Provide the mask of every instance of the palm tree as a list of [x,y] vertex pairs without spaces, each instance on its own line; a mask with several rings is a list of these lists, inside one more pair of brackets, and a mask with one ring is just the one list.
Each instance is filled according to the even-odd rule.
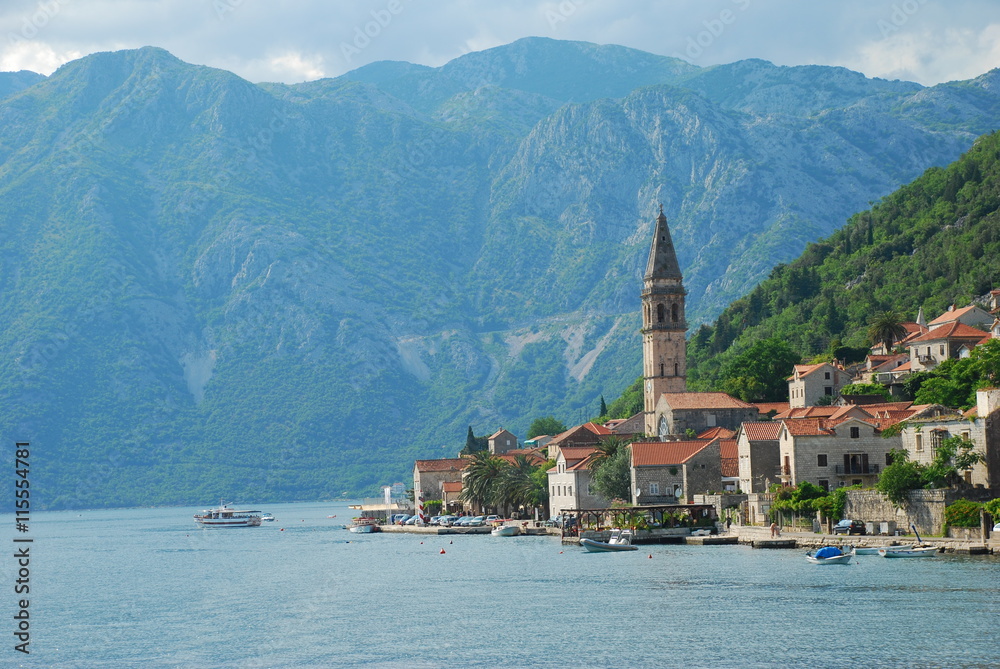
[[494,457],[487,451],[477,451],[472,456],[463,478],[463,488],[460,496],[460,500],[480,510],[495,505],[497,483],[506,464],[503,460]]
[[595,445],[596,453],[592,456],[590,466],[591,471],[598,469],[603,462],[612,458],[622,449],[628,446],[630,441],[618,435],[614,435],[604,438]]
[[547,482],[540,480],[536,473],[539,467],[535,465],[525,456],[519,454],[514,457],[514,462],[503,468],[497,490],[497,501],[503,508],[505,512],[509,509],[516,509],[523,506],[527,510],[543,505],[548,496]]
[[881,343],[887,353],[891,352],[894,343],[906,337],[907,333],[906,329],[902,324],[902,317],[894,311],[884,311],[873,319],[870,324],[867,333],[868,338],[872,345]]

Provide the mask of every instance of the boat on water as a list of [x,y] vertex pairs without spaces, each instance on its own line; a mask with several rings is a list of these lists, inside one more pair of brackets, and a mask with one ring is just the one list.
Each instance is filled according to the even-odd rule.
[[516,525],[504,525],[501,523],[494,523],[491,533],[492,536],[500,536],[504,537],[513,536],[518,536],[520,533],[520,528]]
[[236,509],[220,502],[220,506],[216,508],[203,510],[200,514],[194,514],[194,521],[202,527],[219,528],[256,527],[261,525],[262,518],[260,510]]
[[824,546],[816,550],[806,554],[807,561],[814,564],[848,564],[855,553],[853,549],[846,553],[836,546]]
[[633,536],[631,530],[613,529],[608,542],[603,542],[587,538],[580,538],[580,544],[589,552],[617,552],[638,550],[637,546],[632,545]]
[[905,558],[932,557],[937,554],[938,548],[934,546],[901,546],[899,547],[887,547],[879,549],[878,553],[883,557],[888,558]]
[[852,549],[855,555],[878,555],[880,550],[886,547],[880,546],[875,546],[871,547],[855,547]]
[[361,516],[361,517],[354,518],[352,524],[347,526],[348,530],[353,533],[373,533],[379,531],[378,522],[377,518]]
[[274,517],[271,513],[267,512],[266,512],[261,515],[261,521],[264,522],[271,522],[276,521]]

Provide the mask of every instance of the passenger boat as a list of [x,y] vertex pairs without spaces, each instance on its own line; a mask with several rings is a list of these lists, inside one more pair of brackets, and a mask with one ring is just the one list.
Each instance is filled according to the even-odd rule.
[[846,553],[836,546],[824,546],[816,550],[806,554],[807,561],[814,564],[849,564],[850,560],[855,554],[853,549]]
[[194,521],[203,527],[222,528],[251,527],[257,527],[261,525],[260,511],[254,510],[235,509],[220,502],[220,507],[204,510],[199,514],[194,514]]
[[886,558],[904,558],[931,557],[937,554],[938,548],[934,546],[921,547],[909,546],[901,547],[889,547],[883,548],[878,551],[880,555]]
[[373,533],[379,531],[378,523],[378,519],[371,517],[362,517],[353,518],[353,523],[347,526],[348,530],[353,533]]
[[520,534],[520,528],[516,525],[505,525],[501,523],[494,523],[491,533],[492,536],[503,536],[501,537],[516,536]]
[[630,530],[613,529],[608,542],[602,542],[587,538],[580,538],[580,544],[589,552],[617,552],[638,550],[637,546],[631,544],[633,536]]

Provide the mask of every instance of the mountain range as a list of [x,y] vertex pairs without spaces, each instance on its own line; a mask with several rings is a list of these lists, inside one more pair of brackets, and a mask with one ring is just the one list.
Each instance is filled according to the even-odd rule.
[[662,202],[686,279],[689,325],[702,324],[854,213],[928,169],[952,162],[998,119],[1000,72],[931,87],[874,79],[838,67],[778,67],[758,59],[705,68],[621,47],[533,38],[458,58],[439,68],[392,62],[370,64],[343,76],[294,85],[250,83],[229,72],[188,64],[157,48],[94,54],[66,64],[48,77],[26,72],[0,74],[0,347],[0,435],[36,444],[35,481],[40,505],[50,508],[188,503],[225,497],[248,500],[316,499],[375,492],[377,484],[406,480],[414,458],[452,455],[463,445],[469,424],[481,435],[503,426],[522,434],[534,417],[553,414],[568,423],[595,415],[600,395],[614,397],[639,374],[638,292],[655,214]]

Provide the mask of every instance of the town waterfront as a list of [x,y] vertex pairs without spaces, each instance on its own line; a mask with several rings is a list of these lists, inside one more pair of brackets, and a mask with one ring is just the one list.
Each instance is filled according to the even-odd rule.
[[0,667],[610,667],[771,667],[986,667],[1000,662],[1000,559],[990,556],[943,555],[922,561],[859,557],[849,566],[808,565],[801,550],[756,550],[743,546],[658,545],[623,554],[590,554],[551,537],[430,536],[403,534],[351,534],[341,528],[354,514],[343,504],[255,504],[278,519],[259,528],[208,530],[196,528],[191,515],[201,507],[52,512],[35,514],[31,522],[31,655],[13,651],[16,565],[11,557],[3,561],[5,646],[0,653]]

